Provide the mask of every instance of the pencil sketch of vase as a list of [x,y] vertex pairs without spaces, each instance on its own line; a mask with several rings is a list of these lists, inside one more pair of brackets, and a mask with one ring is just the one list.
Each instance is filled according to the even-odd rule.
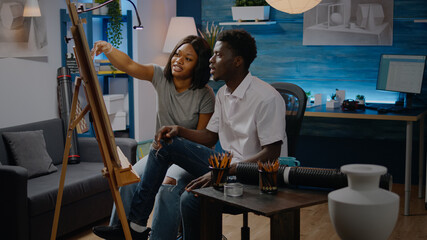
[[340,3],[342,4],[343,12],[343,22],[345,27],[349,27],[350,23],[351,11],[351,0],[339,0],[339,4]]
[[393,41],[393,1],[375,1],[369,2],[369,0],[324,0],[314,8],[304,13],[304,18],[303,45],[392,45]]

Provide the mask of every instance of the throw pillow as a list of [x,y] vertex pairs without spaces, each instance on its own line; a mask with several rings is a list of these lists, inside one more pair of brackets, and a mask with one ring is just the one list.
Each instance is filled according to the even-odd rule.
[[12,132],[4,132],[2,135],[10,150],[14,164],[23,167],[27,169],[28,171],[29,178],[33,178],[39,176],[48,174],[57,171],[57,169],[54,165],[51,158],[48,153],[46,147],[45,138],[44,140],[43,130],[38,130],[34,131]]

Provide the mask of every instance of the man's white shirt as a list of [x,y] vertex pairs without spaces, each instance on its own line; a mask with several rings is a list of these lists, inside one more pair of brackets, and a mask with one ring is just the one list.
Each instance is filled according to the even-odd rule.
[[286,117],[286,108],[285,103],[281,95],[272,86],[249,73],[235,90],[232,94],[226,84],[219,89],[216,96],[215,111],[208,124],[207,130],[218,133],[221,146],[225,151],[230,151],[233,155],[233,161],[241,161],[250,157],[261,151],[261,147],[279,141],[283,142],[280,156],[287,156]]

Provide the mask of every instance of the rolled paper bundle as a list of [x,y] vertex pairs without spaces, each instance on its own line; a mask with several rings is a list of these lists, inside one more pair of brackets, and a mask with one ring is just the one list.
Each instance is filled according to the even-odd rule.
[[[289,167],[285,165],[280,165],[278,171],[278,186],[287,186],[291,185],[298,186],[315,187],[331,189],[337,189],[345,187],[348,185],[346,175],[337,169],[318,168],[300,167]],[[259,167],[257,163],[238,163],[236,167],[236,175],[238,181],[245,184],[258,185],[259,183],[259,174],[258,169]],[[387,173],[380,176],[380,188],[391,190],[392,182],[392,174]]]
[[[238,163],[236,167],[236,175],[238,182],[244,183],[245,184],[258,185],[259,183],[259,179],[258,164],[256,163]],[[278,184],[279,186],[283,186],[285,185],[283,179],[283,174],[286,167],[286,165],[280,165],[278,169]]]

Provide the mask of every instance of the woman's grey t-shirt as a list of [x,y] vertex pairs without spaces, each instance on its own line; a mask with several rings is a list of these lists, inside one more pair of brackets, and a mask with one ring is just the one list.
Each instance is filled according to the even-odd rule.
[[158,98],[158,110],[156,120],[156,132],[161,126],[174,125],[179,125],[191,129],[196,129],[199,119],[199,114],[211,113],[214,111],[215,97],[213,90],[207,84],[204,88],[191,90],[189,89],[179,94],[176,90],[173,81],[168,81],[165,77],[163,73],[164,68],[154,64],[154,72],[152,82],[157,92]]

